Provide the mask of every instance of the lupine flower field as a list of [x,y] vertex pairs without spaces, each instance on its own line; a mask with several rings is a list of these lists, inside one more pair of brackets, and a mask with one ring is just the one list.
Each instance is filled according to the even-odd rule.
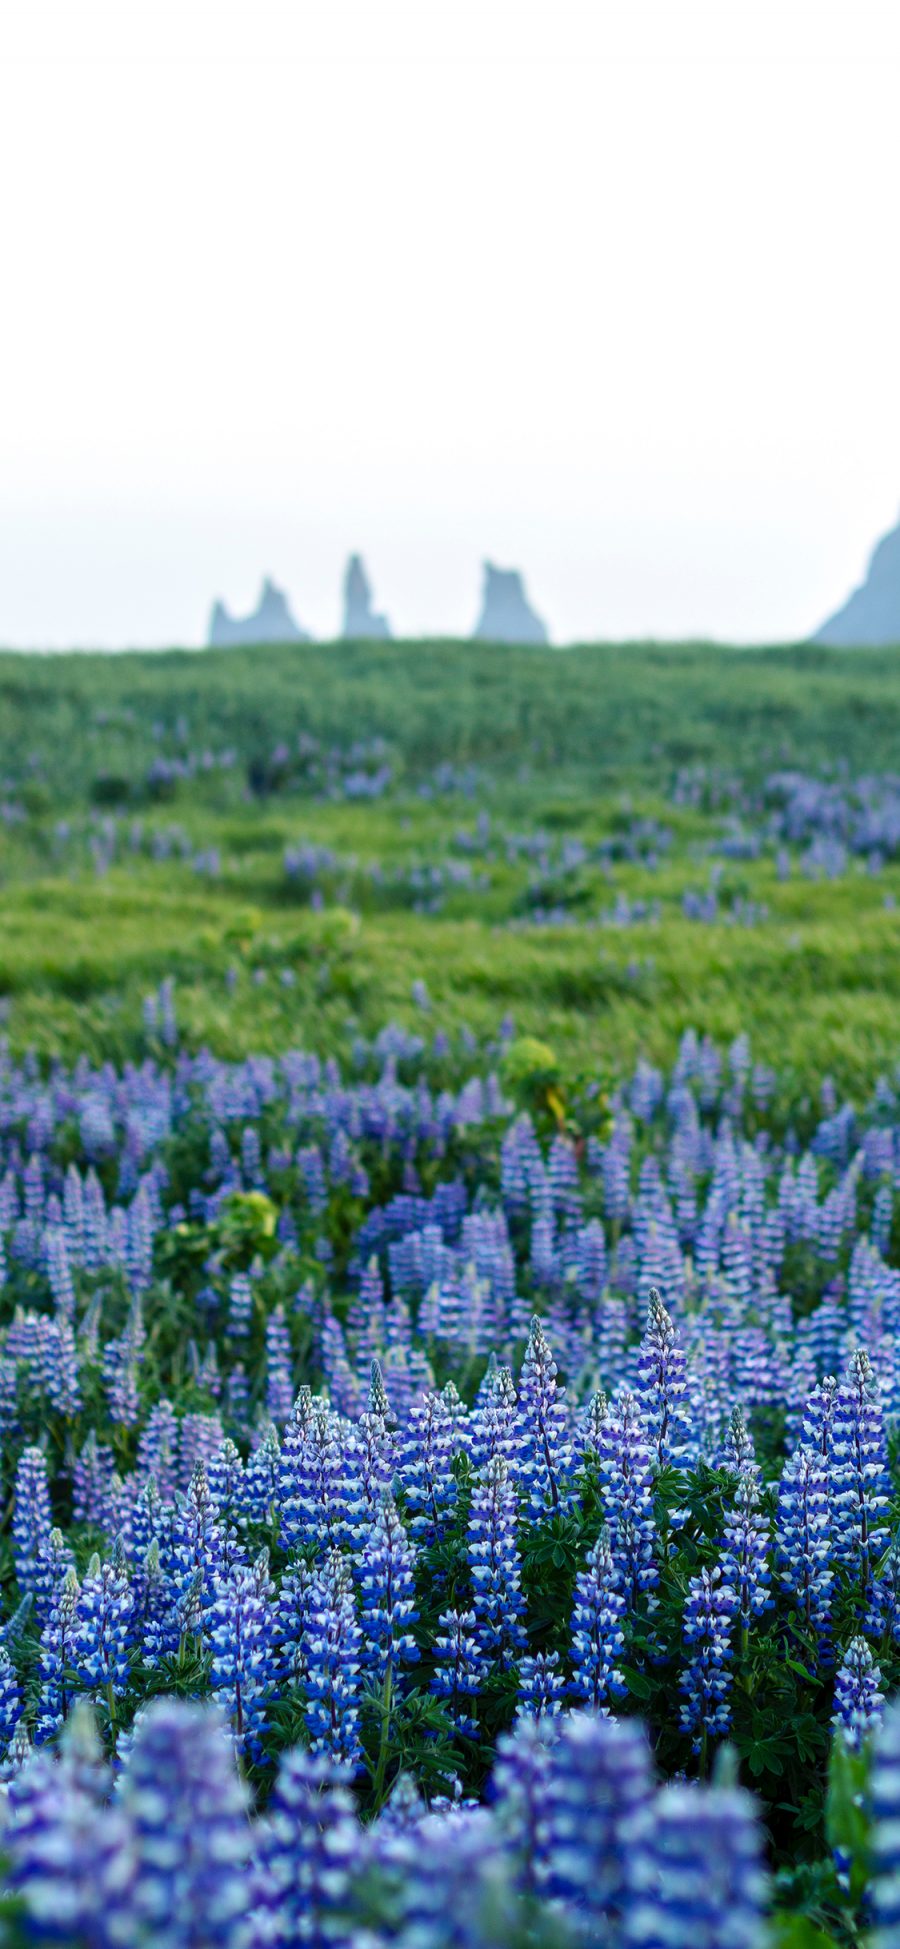
[[[900,791],[888,750],[897,698],[887,659],[828,656],[818,690],[805,691],[803,654],[724,660],[721,697],[701,653],[683,653],[686,702],[654,716],[662,652],[590,666],[574,651],[570,752],[559,702],[565,656],[509,657],[506,718],[478,700],[474,665],[425,666],[442,729],[424,742],[415,673],[397,645],[307,679],[303,653],[258,655],[254,709],[241,689],[246,658],[116,659],[84,689],[83,660],[4,660],[11,732],[2,748],[0,1024],[0,1932],[3,1942],[92,1948],[579,1949],[796,1949],[900,1943],[900,929]],[[621,736],[593,767],[582,720],[586,693]],[[709,752],[705,728],[718,710],[746,726],[742,748]],[[67,713],[92,697],[80,741]]]

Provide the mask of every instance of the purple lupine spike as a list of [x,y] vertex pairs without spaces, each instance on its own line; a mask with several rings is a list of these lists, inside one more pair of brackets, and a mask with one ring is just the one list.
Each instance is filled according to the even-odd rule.
[[515,1474],[520,1439],[517,1419],[517,1395],[509,1367],[501,1365],[491,1356],[472,1411],[469,1450],[472,1467],[477,1470],[483,1469],[494,1457],[499,1456]]
[[196,1634],[200,1631],[202,1607],[212,1590],[216,1574],[222,1562],[225,1539],[215,1506],[212,1502],[205,1465],[200,1461],[195,1469],[187,1494],[178,1506],[172,1527],[171,1568],[173,1591],[180,1630],[183,1635]]
[[432,1390],[427,1391],[422,1402],[411,1410],[409,1421],[399,1446],[398,1469],[406,1505],[412,1512],[411,1529],[419,1541],[430,1545],[438,1538],[449,1520],[457,1500],[458,1486],[451,1469],[451,1462],[457,1447],[457,1432],[454,1414],[446,1395]]
[[132,1640],[131,1616],[134,1602],[125,1568],[114,1561],[102,1563],[96,1553],[90,1563],[79,1595],[70,1636],[71,1664],[76,1689],[107,1703],[111,1718],[115,1718],[115,1701],[127,1688],[130,1676],[129,1651]]
[[266,1408],[269,1419],[277,1426],[283,1426],[291,1412],[294,1397],[291,1372],[292,1360],[290,1337],[282,1305],[277,1305],[267,1317],[265,1332],[266,1362]]
[[629,1892],[626,1933],[628,1949],[666,1949],[677,1942],[698,1949],[763,1949],[768,1891],[761,1826],[752,1797],[740,1787],[675,1783],[661,1789],[634,1837],[628,1863]]
[[41,1450],[35,1447],[27,1447],[22,1452],[16,1470],[12,1527],[14,1561],[17,1581],[23,1594],[36,1595],[41,1581],[41,1561],[47,1550],[52,1524],[46,1459]]
[[894,1700],[888,1706],[874,1734],[870,1789],[872,1867],[870,1897],[877,1926],[876,1949],[894,1949],[900,1934],[900,1700]]
[[888,1537],[886,1517],[891,1499],[882,1413],[873,1369],[865,1350],[859,1349],[852,1355],[847,1372],[835,1396],[830,1449],[831,1458],[830,1489],[835,1560],[846,1565],[867,1589],[873,1561],[881,1555]]
[[305,1713],[312,1752],[329,1753],[336,1761],[355,1768],[361,1755],[358,1727],[361,1674],[362,1633],[356,1616],[350,1567],[337,1549],[327,1553],[318,1568],[309,1596],[307,1618],[301,1649],[304,1665],[307,1701]]
[[624,1694],[627,1685],[615,1662],[624,1647],[625,1598],[620,1588],[611,1549],[608,1530],[604,1528],[588,1555],[585,1569],[576,1575],[572,1624],[572,1659],[573,1675],[570,1690],[576,1698],[597,1711],[608,1712],[610,1699]]
[[281,1446],[277,1429],[271,1424],[266,1424],[257,1445],[248,1460],[245,1472],[245,1514],[250,1521],[263,1525],[270,1525],[274,1522],[278,1506],[278,1489],[281,1461]]
[[16,1670],[5,1646],[0,1645],[0,1752],[5,1756],[19,1727],[22,1715],[22,1693]]
[[238,1749],[258,1757],[261,1737],[268,1723],[266,1716],[272,1693],[275,1665],[274,1651],[275,1629],[272,1601],[275,1591],[268,1572],[268,1551],[263,1551],[253,1566],[233,1565],[223,1577],[217,1577],[203,1612],[203,1636],[211,1654],[210,1683],[217,1702],[227,1713]]
[[646,1332],[638,1354],[636,1393],[648,1425],[656,1467],[679,1462],[684,1456],[690,1432],[685,1355],[678,1345],[676,1331],[657,1288],[652,1285],[649,1294]]
[[694,1750],[705,1756],[709,1741],[724,1736],[731,1723],[730,1698],[732,1675],[729,1667],[732,1654],[731,1631],[738,1612],[738,1599],[732,1586],[723,1579],[721,1568],[705,1569],[689,1581],[684,1617],[684,1639],[694,1649],[679,1682],[685,1697],[681,1709],[681,1725],[692,1735]]
[[864,1637],[856,1636],[848,1645],[842,1657],[835,1676],[833,1725],[841,1729],[846,1743],[853,1750],[859,1750],[864,1741],[881,1721],[884,1696],[878,1689],[882,1674]]
[[534,1316],[519,1380],[518,1417],[520,1436],[518,1456],[518,1471],[528,1492],[528,1511],[533,1520],[562,1509],[571,1494],[570,1482],[573,1460],[568,1419],[563,1399],[565,1390],[557,1384],[557,1368],[540,1319]]
[[128,1821],[121,1809],[103,1804],[105,1779],[93,1732],[95,1752],[85,1765],[85,1754],[74,1749],[72,1734],[77,1710],[65,1731],[63,1755],[57,1759],[41,1748],[9,1783],[9,1814],[4,1833],[4,1852],[8,1861],[8,1887],[21,1903],[29,1930],[37,1941],[59,1938],[90,1945],[90,1949],[115,1949],[115,1944],[137,1939],[137,1920],[133,1905],[133,1872]]
[[310,1544],[335,1545],[347,1541],[350,1533],[345,1492],[346,1480],[345,1433],[339,1420],[326,1400],[311,1396],[308,1390],[301,1390],[287,1426],[279,1464],[278,1487],[279,1538],[288,1547]]
[[112,1812],[125,1816],[135,1877],[133,1900],[135,1919],[130,1939],[165,1942],[167,1949],[197,1949],[198,1944],[215,1942],[218,1949],[243,1949],[246,1942],[247,1868],[252,1842],[246,1791],[236,1773],[230,1741],[219,1713],[213,1708],[172,1699],[154,1700],[138,1717]]
[[396,1682],[401,1666],[417,1661],[419,1652],[411,1627],[417,1620],[414,1583],[415,1548],[407,1536],[392,1497],[386,1495],[356,1557],[355,1571],[361,1594],[361,1621],[364,1638],[363,1662],[381,1684]]
[[249,1335],[254,1306],[254,1295],[249,1275],[243,1272],[234,1274],[230,1282],[227,1327],[228,1337],[232,1340],[244,1339]]
[[554,1717],[562,1711],[562,1696],[565,1690],[565,1680],[560,1670],[560,1653],[553,1651],[520,1658],[518,1666],[518,1681],[517,1710],[519,1714],[536,1718]]
[[650,1803],[652,1784],[650,1755],[644,1730],[633,1720],[576,1713],[564,1719],[550,1755],[544,1817],[546,1867],[541,1879],[545,1894],[562,1904],[575,1929],[577,1939],[618,1946],[623,1940],[623,1922],[628,1900],[628,1873],[633,1839]]
[[38,1663],[41,1680],[40,1702],[36,1726],[36,1740],[40,1743],[54,1737],[67,1716],[70,1702],[70,1683],[68,1675],[72,1665],[71,1644],[81,1589],[74,1569],[69,1567],[53,1600],[48,1618],[41,1634]]
[[722,1574],[736,1593],[743,1642],[745,1646],[751,1619],[771,1607],[769,1557],[771,1538],[769,1520],[761,1513],[757,1466],[752,1442],[739,1406],[733,1412],[725,1454],[725,1465],[737,1478],[733,1509],[728,1512],[723,1535]]
[[828,1658],[831,1600],[834,1579],[827,1465],[819,1449],[802,1444],[785,1463],[779,1486],[776,1537],[781,1582],[792,1595],[805,1635],[818,1645],[819,1655]]
[[476,1617],[480,1644],[487,1652],[496,1652],[501,1668],[506,1666],[526,1639],[521,1621],[524,1611],[519,1553],[516,1545],[517,1505],[515,1490],[504,1461],[497,1455],[480,1473],[473,1488],[468,1528],[468,1554],[473,1592],[472,1607]]
[[474,1610],[451,1610],[438,1617],[439,1630],[434,1641],[435,1665],[429,1689],[439,1697],[447,1700],[450,1713],[459,1732],[465,1736],[476,1736],[477,1724],[468,1708],[468,1703],[480,1690],[488,1673],[489,1661],[481,1647]]
[[623,1387],[611,1405],[597,1435],[598,1470],[611,1550],[628,1608],[633,1610],[641,1593],[652,1591],[659,1575],[655,1557],[657,1535],[653,1512],[651,1449],[648,1430],[635,1396]]
[[349,1906],[351,1880],[358,1867],[363,1836],[349,1789],[350,1773],[325,1754],[312,1754],[297,1748],[282,1755],[263,1836],[262,1851],[268,1909],[274,1914],[275,1940],[281,1943],[301,1941],[312,1949],[333,1949],[343,1937],[343,1913]]
[[512,1854],[517,1890],[532,1899],[540,1895],[547,1874],[548,1796],[552,1749],[560,1727],[556,1715],[538,1717],[525,1715],[517,1716],[511,1732],[498,1737],[490,1787],[492,1807],[506,1846]]

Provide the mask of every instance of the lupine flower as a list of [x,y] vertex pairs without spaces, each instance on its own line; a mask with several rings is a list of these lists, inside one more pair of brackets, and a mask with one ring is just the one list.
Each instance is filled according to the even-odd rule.
[[8,1859],[8,1889],[22,1902],[31,1932],[37,1941],[83,1942],[93,1949],[112,1949],[137,1937],[137,1922],[133,1896],[134,1870],[129,1823],[121,1808],[103,1804],[108,1782],[94,1734],[92,1749],[84,1751],[83,1724],[75,1713],[67,1728],[61,1754],[55,1758],[41,1748],[9,1784],[9,1815],[4,1834],[4,1851]]
[[900,1699],[889,1704],[874,1735],[870,1791],[872,1827],[872,1858],[871,1899],[877,1925],[876,1941],[879,1949],[895,1949],[900,1933]]
[[518,1712],[538,1718],[560,1714],[562,1707],[562,1696],[565,1689],[565,1680],[559,1669],[560,1657],[559,1652],[543,1653],[530,1657],[524,1657],[519,1660]]
[[627,1876],[633,1841],[651,1798],[652,1784],[649,1750],[642,1728],[634,1721],[577,1713],[561,1721],[559,1737],[553,1745],[547,1783],[545,1823],[546,1872],[543,1878],[546,1894],[564,1903],[581,1940],[614,1945],[620,1943],[628,1893]]
[[54,1736],[67,1715],[69,1704],[69,1684],[67,1673],[72,1664],[71,1640],[76,1621],[80,1587],[74,1568],[69,1568],[52,1602],[49,1616],[40,1636],[39,1667],[42,1682],[36,1736],[39,1742]]
[[275,1591],[268,1574],[268,1551],[263,1551],[253,1567],[235,1566],[215,1582],[212,1595],[203,1612],[203,1635],[211,1654],[210,1684],[218,1703],[227,1711],[238,1747],[257,1754],[261,1735],[267,1726],[266,1712],[273,1685],[275,1624],[271,1601]]
[[217,1949],[242,1949],[246,1943],[247,1884],[245,1876],[251,1842],[245,1791],[234,1768],[231,1743],[216,1709],[167,1698],[153,1703],[138,1715],[113,1812],[125,1817],[135,1878],[132,1900],[135,1920],[130,1939],[151,1941],[168,1949],[197,1949],[198,1944],[215,1942]]
[[885,1519],[889,1507],[890,1491],[882,1416],[872,1366],[864,1349],[854,1353],[835,1397],[831,1442],[831,1501],[835,1559],[848,1565],[867,1588],[872,1561],[880,1555],[889,1536]]
[[834,1712],[832,1723],[842,1729],[846,1743],[856,1751],[870,1732],[880,1721],[884,1697],[877,1689],[882,1677],[865,1638],[857,1637],[851,1641],[843,1655],[835,1677]]
[[492,1805],[507,1847],[512,1850],[516,1865],[516,1884],[521,1893],[534,1897],[540,1893],[548,1872],[548,1783],[550,1778],[552,1749],[560,1727],[556,1716],[518,1715],[510,1733],[499,1736],[491,1782]]
[[333,1759],[353,1767],[361,1754],[358,1731],[362,1636],[356,1614],[350,1568],[338,1550],[330,1551],[318,1568],[309,1595],[307,1618],[302,1644],[307,1704],[304,1717],[311,1736],[311,1751],[331,1754]]
[[570,1688],[575,1697],[596,1710],[607,1711],[609,1699],[623,1695],[627,1687],[615,1660],[624,1647],[625,1598],[620,1588],[610,1546],[608,1529],[604,1529],[589,1553],[584,1570],[578,1573],[575,1582],[575,1602],[572,1619],[572,1656],[573,1676]]
[[388,1496],[384,1500],[356,1558],[356,1573],[361,1593],[361,1622],[365,1642],[364,1661],[380,1684],[390,1676],[396,1682],[399,1666],[417,1661],[420,1652],[410,1628],[417,1620],[414,1584],[415,1549],[408,1538],[392,1498]]
[[111,1717],[115,1718],[115,1700],[129,1684],[129,1655],[133,1599],[127,1575],[123,1567],[115,1561],[102,1562],[96,1553],[90,1563],[78,1598],[70,1639],[72,1669],[77,1689],[106,1698]]
[[434,1640],[435,1668],[430,1681],[430,1691],[447,1700],[451,1714],[458,1729],[464,1735],[474,1736],[477,1731],[476,1722],[467,1708],[467,1701],[479,1692],[488,1673],[489,1661],[481,1647],[474,1610],[464,1611],[452,1610],[440,1615],[439,1631]]
[[262,1847],[267,1907],[274,1919],[275,1941],[282,1943],[304,1942],[314,1949],[327,1949],[344,1938],[351,1878],[359,1863],[362,1835],[349,1787],[350,1773],[325,1754],[312,1754],[296,1748],[282,1756],[265,1826]]
[[770,1578],[768,1556],[770,1544],[770,1524],[759,1508],[758,1472],[751,1439],[745,1425],[741,1408],[736,1408],[733,1414],[729,1440],[726,1446],[725,1464],[737,1477],[734,1507],[727,1515],[723,1539],[722,1572],[726,1580],[735,1590],[738,1602],[738,1616],[745,1639],[753,1616],[759,1616],[772,1605],[768,1587]]
[[826,1464],[818,1451],[802,1443],[785,1465],[779,1486],[777,1528],[777,1541],[780,1580],[793,1595],[802,1627],[808,1638],[818,1641],[820,1655],[828,1655],[831,1597],[834,1580]]
[[572,1457],[568,1420],[563,1400],[564,1391],[557,1384],[557,1367],[540,1320],[536,1315],[532,1320],[530,1334],[519,1379],[518,1418],[521,1431],[518,1470],[528,1491],[528,1511],[535,1521],[548,1512],[556,1512],[566,1500]]
[[689,1582],[684,1618],[684,1639],[694,1650],[679,1683],[686,1697],[681,1708],[681,1726],[693,1735],[694,1751],[705,1752],[708,1740],[724,1736],[730,1725],[730,1695],[732,1675],[728,1665],[732,1655],[730,1633],[738,1611],[738,1598],[730,1584],[722,1580],[722,1571],[717,1568],[711,1571],[704,1569]]
[[647,1423],[656,1465],[661,1467],[682,1460],[690,1430],[685,1357],[677,1342],[677,1334],[657,1288],[651,1285],[649,1293],[647,1324],[638,1359],[636,1392]]
[[653,1495],[650,1446],[647,1428],[634,1395],[624,1387],[611,1405],[596,1437],[599,1476],[611,1551],[628,1609],[633,1609],[641,1592],[650,1591],[659,1579],[655,1558],[656,1529],[653,1514]]
[[18,1584],[23,1594],[27,1592],[40,1601],[46,1597],[42,1564],[49,1541],[52,1526],[46,1461],[41,1451],[33,1446],[23,1449],[16,1470],[12,1527],[14,1560]]
[[476,1618],[480,1644],[487,1650],[496,1651],[501,1667],[525,1641],[521,1620],[524,1608],[519,1557],[516,1543],[517,1501],[505,1462],[498,1456],[483,1469],[473,1488],[468,1529],[468,1553],[473,1592],[472,1607]]
[[671,1945],[691,1945],[691,1949],[762,1949],[767,1885],[763,1862],[761,1830],[750,1795],[738,1787],[671,1785],[661,1789],[634,1838],[628,1864],[629,1891],[625,1935],[629,1949],[671,1949]]

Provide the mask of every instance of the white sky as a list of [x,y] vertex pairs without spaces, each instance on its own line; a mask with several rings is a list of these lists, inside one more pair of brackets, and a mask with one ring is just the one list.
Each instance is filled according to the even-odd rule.
[[336,631],[342,566],[350,548],[364,552],[377,598],[399,632],[469,632],[477,614],[482,557],[520,568],[555,637],[706,633],[742,641],[797,636],[816,625],[860,577],[872,543],[900,512],[900,7],[867,0],[621,0],[416,0],[6,0],[0,11],[0,642],[28,645],[200,642],[213,596],[249,609],[265,571],[287,588],[298,618],[322,636]]

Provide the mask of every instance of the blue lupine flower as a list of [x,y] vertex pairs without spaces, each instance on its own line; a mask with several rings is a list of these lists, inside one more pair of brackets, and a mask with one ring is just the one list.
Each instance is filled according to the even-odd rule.
[[217,1580],[203,1614],[203,1635],[211,1654],[210,1683],[216,1699],[228,1714],[238,1748],[256,1754],[267,1723],[266,1713],[273,1689],[275,1624],[272,1606],[274,1588],[268,1575],[268,1552],[264,1550],[253,1566],[235,1566]]
[[266,1906],[274,1921],[273,1940],[279,1943],[303,1942],[313,1949],[331,1949],[345,1937],[351,1880],[359,1865],[363,1836],[348,1786],[351,1774],[325,1754],[312,1754],[297,1748],[282,1755],[261,1842]]
[[516,1542],[517,1520],[517,1499],[505,1462],[497,1455],[480,1473],[473,1488],[468,1528],[468,1554],[473,1593],[472,1604],[477,1623],[479,1641],[485,1650],[496,1651],[501,1668],[510,1662],[510,1656],[526,1642],[521,1622],[524,1609],[519,1555]]
[[615,1662],[624,1645],[623,1623],[626,1607],[625,1598],[620,1588],[610,1546],[608,1529],[604,1529],[589,1553],[585,1568],[575,1578],[575,1601],[572,1620],[572,1657],[573,1675],[570,1688],[574,1696],[596,1710],[607,1711],[609,1699],[625,1694],[626,1684]]
[[356,1615],[350,1567],[338,1550],[330,1551],[318,1568],[309,1594],[307,1620],[302,1642],[307,1701],[305,1716],[313,1751],[328,1753],[337,1761],[355,1767],[360,1755],[358,1728],[362,1659],[362,1634]]
[[644,1816],[652,1791],[650,1755],[644,1730],[634,1721],[577,1712],[561,1721],[559,1735],[552,1748],[546,1790],[544,1886],[547,1894],[563,1904],[580,1940],[615,1945],[623,1940],[622,1928],[628,1897],[627,1879],[634,1837]]
[[874,1735],[870,1790],[873,1859],[871,1897],[878,1930],[876,1938],[877,1949],[895,1949],[900,1933],[900,1699],[889,1704]]
[[884,1696],[878,1689],[881,1673],[873,1658],[871,1650],[865,1639],[858,1636],[849,1643],[843,1655],[835,1677],[833,1725],[842,1729],[847,1746],[856,1751],[874,1727],[880,1722]]
[[835,1395],[831,1442],[830,1488],[835,1557],[868,1587],[872,1562],[881,1554],[888,1537],[886,1517],[891,1497],[882,1415],[874,1374],[867,1353],[861,1348],[852,1355],[845,1377]]
[[568,1478],[572,1469],[572,1452],[568,1419],[563,1399],[564,1391],[557,1383],[557,1368],[540,1319],[534,1316],[519,1379],[518,1416],[521,1433],[518,1469],[528,1493],[528,1511],[534,1520],[563,1506],[569,1492]]
[[113,1809],[104,1811],[103,1820],[120,1813],[125,1817],[134,1876],[132,1933],[117,1940],[151,1941],[162,1949],[196,1949],[200,1943],[216,1943],[216,1949],[246,1949],[247,1871],[251,1842],[246,1793],[235,1771],[230,1738],[216,1709],[166,1698],[152,1703],[138,1715]]
[[716,1568],[711,1571],[704,1569],[689,1582],[684,1617],[684,1639],[694,1650],[679,1683],[686,1697],[681,1708],[681,1725],[693,1735],[694,1751],[705,1751],[708,1740],[723,1736],[731,1725],[730,1696],[732,1677],[729,1665],[732,1654],[730,1635],[738,1610],[738,1599],[733,1587],[722,1579],[722,1570]]
[[672,1784],[659,1792],[633,1840],[628,1865],[629,1889],[626,1936],[629,1949],[674,1949],[675,1944],[703,1949],[762,1949],[767,1888],[761,1830],[750,1794],[737,1787]]
[[80,1591],[70,1637],[71,1663],[76,1688],[106,1699],[111,1715],[115,1716],[114,1700],[129,1686],[129,1651],[132,1639],[131,1617],[134,1600],[124,1566],[114,1560],[102,1563],[96,1553],[90,1563]]
[[42,1742],[54,1736],[65,1719],[69,1708],[70,1684],[67,1674],[72,1664],[71,1638],[74,1630],[80,1591],[80,1586],[74,1569],[69,1567],[53,1599],[48,1619],[42,1630],[38,1660],[41,1679],[40,1705],[36,1728],[36,1740]]
[[22,1594],[29,1593],[39,1602],[47,1596],[42,1568],[52,1526],[46,1459],[37,1447],[27,1447],[22,1452],[16,1470],[12,1527],[14,1560],[17,1580]]
[[659,1580],[655,1558],[656,1528],[653,1512],[653,1488],[650,1444],[647,1427],[634,1394],[623,1387],[613,1402],[597,1434],[598,1474],[601,1484],[604,1513],[609,1532],[610,1546],[628,1609],[633,1610],[640,1593],[650,1591]]
[[414,1583],[415,1549],[406,1534],[392,1497],[386,1496],[356,1558],[356,1576],[361,1590],[361,1623],[365,1641],[364,1662],[380,1684],[390,1675],[396,1683],[399,1667],[417,1660],[420,1652],[410,1628],[417,1620]]
[[751,1441],[740,1407],[734,1410],[724,1465],[737,1475],[734,1507],[727,1515],[723,1538],[722,1572],[726,1580],[735,1590],[738,1601],[738,1615],[745,1640],[752,1616],[761,1615],[773,1603],[769,1593],[769,1572],[770,1524],[759,1508],[758,1471]]
[[517,1717],[510,1733],[499,1736],[490,1787],[492,1805],[507,1848],[512,1851],[516,1869],[516,1885],[520,1892],[532,1897],[540,1893],[548,1875],[549,1793],[552,1749],[561,1725],[556,1715],[536,1717],[524,1714]]
[[781,1582],[792,1593],[802,1628],[809,1639],[818,1640],[820,1655],[828,1655],[831,1597],[834,1583],[827,1464],[818,1450],[802,1444],[785,1464],[779,1487],[776,1534]]
[[558,1652],[542,1652],[532,1656],[520,1658],[518,1666],[519,1677],[517,1707],[519,1713],[538,1718],[558,1715],[561,1711],[565,1681],[560,1669],[560,1656]]
[[450,1466],[458,1444],[456,1423],[446,1395],[430,1388],[421,1403],[412,1409],[400,1446],[398,1461],[404,1499],[412,1512],[411,1529],[420,1541],[432,1544],[442,1532],[456,1503],[458,1488]]
[[473,1737],[477,1731],[476,1723],[465,1703],[480,1691],[489,1671],[489,1660],[480,1643],[474,1610],[464,1611],[452,1610],[440,1615],[438,1633],[434,1639],[435,1668],[430,1681],[430,1691],[447,1700],[451,1715],[459,1731]]

